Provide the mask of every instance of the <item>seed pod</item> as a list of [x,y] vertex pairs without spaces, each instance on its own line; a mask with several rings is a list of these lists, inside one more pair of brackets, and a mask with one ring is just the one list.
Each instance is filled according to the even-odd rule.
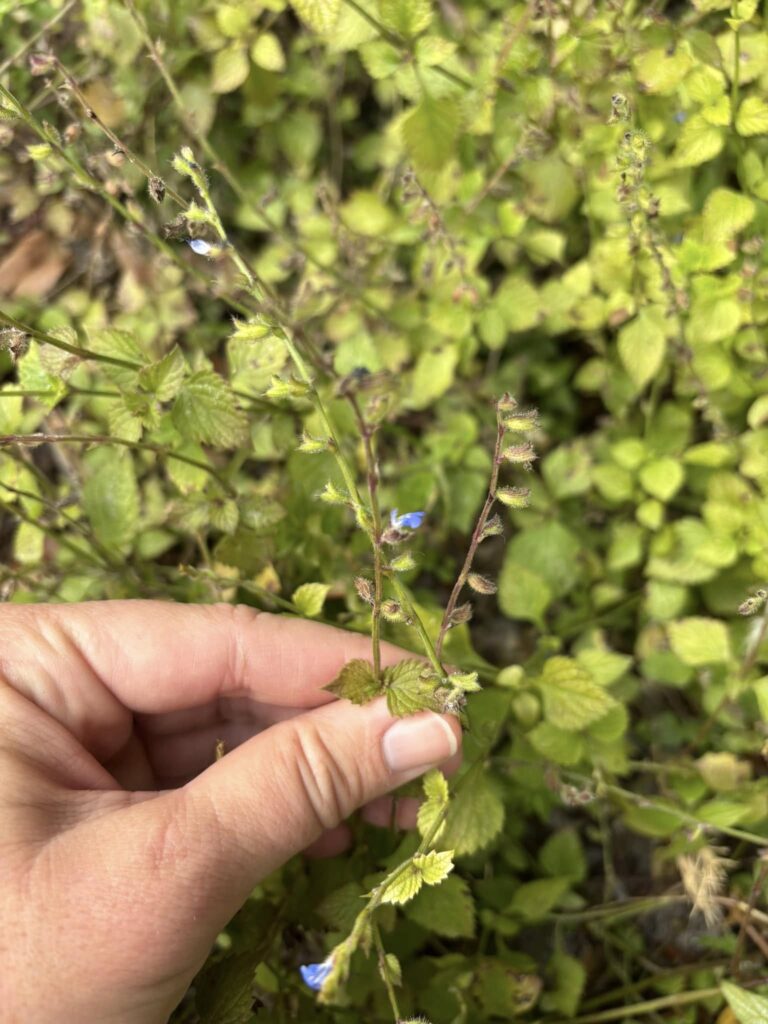
[[296,450],[307,454],[318,454],[323,453],[329,450],[330,446],[328,439],[318,439],[310,437],[306,432],[302,434],[302,439]]
[[497,408],[500,413],[511,413],[517,408],[518,402],[506,391],[497,402]]
[[373,585],[371,581],[364,577],[358,576],[354,580],[355,589],[362,600],[369,604],[373,604],[374,598]]
[[472,603],[467,602],[456,607],[451,614],[448,625],[452,628],[458,625],[463,624],[471,620],[473,613]]
[[56,64],[56,60],[53,54],[41,52],[31,53],[28,59],[28,63],[30,74],[37,77],[47,74],[53,71]]
[[494,581],[487,577],[477,573],[470,573],[467,578],[467,582],[471,589],[480,594],[489,595],[496,593],[498,588]]
[[156,176],[150,176],[148,183],[148,192],[152,200],[157,203],[161,203],[164,199],[166,191],[166,186],[162,179]]
[[481,542],[489,537],[503,535],[504,531],[502,521],[499,515],[497,514],[488,519],[480,535],[479,541]]
[[393,599],[388,599],[382,602],[381,609],[381,613],[386,620],[392,622],[405,622],[406,618],[399,603]]
[[537,457],[535,450],[531,444],[525,443],[526,444],[511,446],[505,449],[501,454],[503,460],[511,463],[528,467]]
[[399,572],[405,572],[415,568],[416,563],[411,553],[409,552],[405,552],[390,561],[389,567],[392,571]]
[[515,509],[523,509],[528,507],[530,496],[530,490],[526,488],[508,487],[502,487],[497,489],[495,497],[500,502],[508,507]]
[[504,419],[503,423],[506,430],[512,433],[523,433],[528,432],[537,428],[539,424],[538,411],[534,409],[515,413],[511,416]]

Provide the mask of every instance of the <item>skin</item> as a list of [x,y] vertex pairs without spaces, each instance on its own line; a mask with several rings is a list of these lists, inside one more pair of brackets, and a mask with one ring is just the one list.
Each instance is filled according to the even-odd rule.
[[[429,763],[392,773],[382,753],[382,736],[393,723],[381,699],[360,708],[321,690],[350,658],[369,658],[368,639],[310,622],[257,613],[245,607],[176,605],[162,602],[118,601],[76,605],[0,606],[0,1003],[5,1024],[75,1024],[163,1024],[203,963],[215,938],[260,880],[302,849],[324,854],[341,852],[350,838],[343,820],[360,807],[373,822],[387,824],[393,806],[385,794],[427,770]],[[385,644],[383,664],[399,661],[405,653]],[[399,810],[401,824],[413,822],[413,803]],[[217,739],[225,741],[227,756],[213,762]],[[458,741],[460,729],[454,719],[444,719]],[[456,767],[458,753],[445,766]]]

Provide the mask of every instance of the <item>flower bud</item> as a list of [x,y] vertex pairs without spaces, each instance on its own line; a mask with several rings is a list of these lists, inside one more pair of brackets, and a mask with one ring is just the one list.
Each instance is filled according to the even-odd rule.
[[415,568],[416,564],[415,560],[410,552],[405,552],[390,561],[389,566],[390,570],[397,572],[405,572]]
[[506,391],[497,402],[497,409],[501,414],[513,412],[517,408],[518,402]]
[[319,454],[330,450],[331,444],[330,439],[318,439],[310,437],[306,432],[302,434],[302,439],[296,450],[307,454]]

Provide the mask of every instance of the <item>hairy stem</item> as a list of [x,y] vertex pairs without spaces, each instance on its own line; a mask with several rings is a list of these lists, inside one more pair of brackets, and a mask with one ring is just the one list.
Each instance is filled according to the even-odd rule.
[[496,496],[501,459],[501,448],[505,432],[501,415],[497,410],[497,433],[493,456],[492,470],[487,495],[473,532],[465,559],[446,606],[441,623],[435,649],[436,657],[440,657],[445,637],[450,627],[452,617],[472,566],[480,541]]

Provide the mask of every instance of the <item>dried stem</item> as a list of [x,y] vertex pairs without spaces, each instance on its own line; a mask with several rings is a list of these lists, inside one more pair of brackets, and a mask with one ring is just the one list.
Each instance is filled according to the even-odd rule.
[[401,1017],[390,969],[386,959],[386,955],[382,941],[378,923],[374,920],[372,923],[372,930],[378,957],[378,962],[381,975],[387,992],[394,1017],[395,1024],[399,1024]]

